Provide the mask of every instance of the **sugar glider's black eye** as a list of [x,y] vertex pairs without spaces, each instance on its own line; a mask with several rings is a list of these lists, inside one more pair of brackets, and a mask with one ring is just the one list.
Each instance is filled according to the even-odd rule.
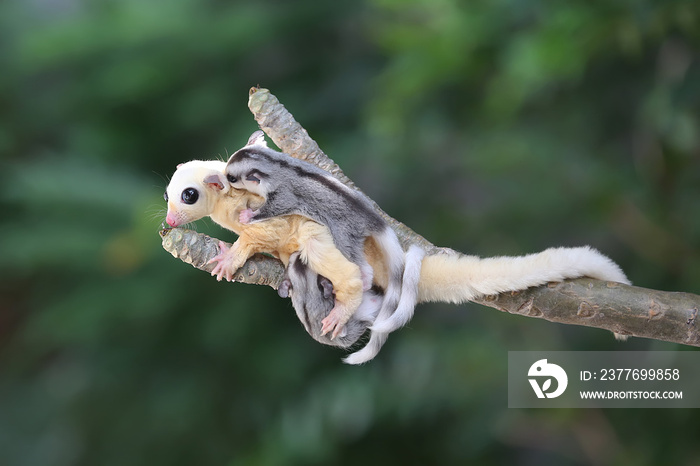
[[164,192],[164,196],[163,196],[165,201],[167,202],[168,200],[168,196],[167,192],[168,191]]
[[239,180],[237,178],[232,175],[228,174],[227,175],[227,180],[231,183],[235,183]]
[[181,198],[183,203],[188,204],[193,204],[198,201],[199,195],[199,194],[197,190],[193,188],[186,188],[182,193]]

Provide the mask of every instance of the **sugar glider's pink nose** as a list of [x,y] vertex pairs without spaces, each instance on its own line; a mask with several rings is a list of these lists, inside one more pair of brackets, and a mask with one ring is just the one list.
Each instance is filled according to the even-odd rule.
[[173,228],[178,226],[178,221],[175,216],[172,212],[168,211],[166,218],[166,223]]

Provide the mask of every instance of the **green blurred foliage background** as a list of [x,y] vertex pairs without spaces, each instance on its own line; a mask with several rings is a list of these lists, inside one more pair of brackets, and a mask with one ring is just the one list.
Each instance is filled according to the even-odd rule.
[[[686,350],[679,345],[636,339],[622,345],[602,331],[506,315],[479,306],[421,305],[410,326],[394,334],[376,360],[359,368],[341,364],[342,352],[314,343],[297,321],[289,303],[269,288],[220,283],[163,252],[157,233],[166,209],[161,195],[176,164],[193,158],[221,158],[243,145],[256,126],[246,106],[248,88],[258,84],[271,90],[350,177],[390,213],[436,244],[479,255],[522,254],[560,245],[592,244],[617,261],[637,285],[698,293],[700,220],[697,204],[700,193],[700,3],[681,1],[543,1],[367,0],[363,2],[175,0],[6,0],[0,4],[0,128],[2,233],[0,244],[0,464],[16,466],[114,465],[481,464],[699,465],[694,410],[508,410],[506,398],[507,350]],[[234,236],[202,221],[199,229],[227,240]]]

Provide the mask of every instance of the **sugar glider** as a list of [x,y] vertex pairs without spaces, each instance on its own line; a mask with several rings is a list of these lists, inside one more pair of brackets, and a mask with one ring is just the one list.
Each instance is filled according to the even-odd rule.
[[[211,275],[230,280],[237,269],[255,252],[266,252],[275,255],[287,266],[292,254],[298,253],[298,262],[308,266],[309,271],[328,278],[335,293],[331,301],[334,305],[341,303],[361,313],[359,322],[368,322],[368,315],[376,316],[376,312],[367,313],[368,302],[381,305],[383,298],[367,300],[369,291],[364,292],[358,266],[348,261],[335,246],[328,228],[305,217],[294,215],[272,218],[265,221],[251,224],[240,224],[239,215],[243,209],[260,206],[265,201],[257,195],[230,187],[224,176],[225,163],[220,161],[200,161],[196,160],[179,165],[166,190],[165,196],[168,206],[166,221],[172,228],[209,216],[218,224],[237,233],[240,237],[229,250],[220,242],[221,253],[211,261],[218,263]],[[379,335],[372,331],[369,342],[365,347],[349,356],[349,363],[358,364],[369,361],[376,356],[386,340],[387,334]],[[399,309],[412,313],[416,303],[418,272],[406,277],[411,290],[403,295],[399,303]],[[367,246],[368,259],[374,266],[382,268],[380,279],[384,279],[388,272],[378,247],[370,240]],[[421,255],[412,254],[410,262],[413,270],[419,270]],[[325,302],[322,309],[311,309],[310,315],[327,315]],[[335,335],[343,338],[347,335],[342,328]],[[304,302],[301,293],[297,291],[297,302]],[[342,339],[336,346],[343,346],[348,338]],[[307,306],[315,300],[308,298]],[[353,320],[353,328],[358,328]]]
[[[456,253],[445,253],[431,254],[422,259],[422,250],[409,250],[405,260],[417,262],[420,257],[419,274],[413,278],[418,280],[415,301],[461,303],[487,295],[511,291],[517,291],[547,283],[586,276],[597,279],[628,284],[630,283],[621,269],[610,259],[594,249],[586,246],[574,248],[551,248],[538,253],[514,257],[498,257],[484,258]],[[225,200],[206,201],[204,207],[193,207],[183,201],[191,202],[193,197],[200,197],[200,192],[206,192],[202,183],[184,183],[175,173],[168,189],[169,197],[178,200],[169,202],[168,223],[175,226],[190,222],[210,214],[217,222],[243,236],[261,224],[238,224],[238,213],[249,207],[254,209],[263,203],[262,199],[244,191],[231,190]],[[385,289],[388,285],[390,273],[388,266],[376,244],[370,240],[365,243],[366,256],[373,269],[374,283]],[[344,360],[352,364],[366,362],[375,356],[386,337],[376,319],[372,327],[378,327],[378,331],[373,333],[369,344],[359,351]],[[285,230],[283,226],[280,233],[273,228],[262,229],[261,234],[269,236],[268,241],[284,243]],[[284,262],[288,262],[293,248],[279,250],[278,255]],[[222,191],[212,187],[214,194],[204,194],[205,199],[210,196],[218,197]],[[213,171],[222,170],[222,162],[214,162]],[[405,306],[411,304],[410,293],[405,293]],[[198,187],[195,194],[191,187]]]
[[[380,287],[374,286],[363,294],[362,303],[348,321],[338,338],[332,339],[322,332],[321,320],[334,308],[333,291],[332,286],[328,280],[310,270],[299,258],[299,254],[295,253],[290,257],[283,282],[278,291],[281,297],[291,296],[293,306],[306,331],[316,340],[325,344],[348,347],[356,342],[374,322],[382,304],[383,293]],[[364,347],[343,359],[347,364],[359,364],[367,362],[376,356],[388,337],[388,333],[372,331],[370,339]],[[407,291],[402,293],[399,306],[414,308],[417,300],[417,288],[419,275],[404,276],[403,288]],[[423,260],[423,248],[411,246],[406,256],[407,266],[416,266],[416,261]],[[380,262],[372,245],[365,248],[369,261],[376,266]]]
[[165,196],[168,202],[166,221],[171,227],[182,225],[209,215],[216,223],[238,234],[239,238],[229,250],[220,242],[221,253],[210,262],[218,264],[212,271],[212,275],[230,280],[235,272],[249,257],[258,252],[272,253],[287,265],[291,253],[299,252],[303,261],[316,273],[328,278],[334,286],[336,304],[356,310],[362,301],[363,287],[359,267],[346,259],[335,246],[328,228],[305,217],[294,215],[274,218],[254,224],[241,224],[238,219],[241,211],[251,206],[259,206],[264,202],[260,197],[244,190],[231,189],[224,175],[225,161],[199,161],[195,160],[179,165],[167,188]]
[[[419,269],[405,270],[404,252],[393,229],[379,214],[365,195],[349,188],[337,180],[329,173],[311,164],[268,148],[264,141],[263,134],[260,130],[251,136],[247,145],[233,154],[229,159],[226,168],[226,176],[232,187],[245,189],[264,198],[266,202],[256,209],[242,210],[240,218],[241,223],[255,223],[266,219],[293,214],[305,216],[329,228],[336,246],[346,258],[359,266],[362,274],[364,291],[371,287],[373,272],[364,254],[364,246],[366,238],[372,238],[379,247],[388,267],[388,281],[382,306],[375,323],[382,324],[384,332],[392,331],[411,318],[414,309],[398,308],[405,274],[416,276],[420,273]],[[339,332],[356,309],[336,304],[336,308],[323,320],[324,331]],[[393,314],[397,314],[395,318],[389,321]]]
[[281,297],[290,297],[297,316],[307,332],[317,341],[324,344],[346,348],[356,343],[374,321],[382,303],[383,294],[379,288],[374,287],[364,292],[362,302],[354,314],[348,321],[338,337],[331,339],[329,334],[323,334],[321,322],[334,307],[333,287],[330,281],[314,272],[302,261],[298,252],[291,255],[285,271],[285,277],[278,291]]

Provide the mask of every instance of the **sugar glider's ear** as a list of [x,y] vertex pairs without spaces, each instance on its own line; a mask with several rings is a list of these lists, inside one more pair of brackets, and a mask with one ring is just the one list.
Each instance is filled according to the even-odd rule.
[[230,185],[226,179],[225,174],[216,172],[208,175],[203,179],[203,183],[209,188],[223,193],[227,192],[230,187]]
[[260,146],[267,147],[267,144],[264,137],[264,133],[262,130],[258,130],[253,133],[250,137],[248,141],[247,146]]

